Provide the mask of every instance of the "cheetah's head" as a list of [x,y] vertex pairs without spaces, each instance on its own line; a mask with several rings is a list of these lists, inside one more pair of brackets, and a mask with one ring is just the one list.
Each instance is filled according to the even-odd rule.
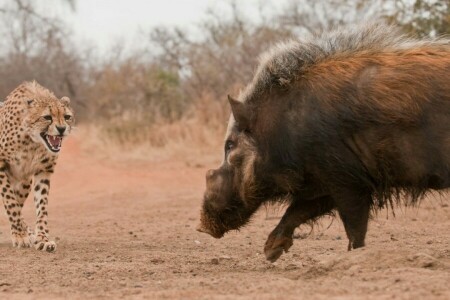
[[29,135],[34,142],[43,144],[45,148],[53,154],[57,154],[61,148],[63,140],[71,131],[74,120],[72,108],[70,106],[70,100],[68,97],[56,98],[52,93],[47,91],[48,93],[35,94],[33,99],[26,100],[28,108],[24,120],[24,124],[28,131]]

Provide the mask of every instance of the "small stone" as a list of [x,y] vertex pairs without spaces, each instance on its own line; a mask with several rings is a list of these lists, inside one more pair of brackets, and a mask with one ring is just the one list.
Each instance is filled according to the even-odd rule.
[[432,244],[433,242],[434,241],[430,240],[425,243],[429,244]]
[[433,267],[434,265],[434,261],[425,261],[421,262],[420,266],[424,268],[426,268]]
[[286,271],[298,269],[297,265],[293,264],[290,264],[286,266],[285,269]]
[[437,259],[432,256],[429,255],[424,253],[417,253],[417,254],[407,257],[407,260],[410,261],[415,262],[419,267],[426,268],[433,267],[436,263]]
[[348,269],[348,271],[349,273],[354,274],[359,273],[361,269],[361,266],[359,265],[354,265],[352,266]]
[[296,233],[291,237],[294,239],[306,239],[309,235],[309,233]]
[[213,258],[212,260],[211,258],[211,264],[216,265],[220,264],[219,263],[219,260],[217,258]]
[[156,264],[163,263],[164,263],[164,260],[159,258],[154,258],[149,261]]
[[199,244],[201,244],[201,242],[197,240],[195,240],[194,243],[198,245]]

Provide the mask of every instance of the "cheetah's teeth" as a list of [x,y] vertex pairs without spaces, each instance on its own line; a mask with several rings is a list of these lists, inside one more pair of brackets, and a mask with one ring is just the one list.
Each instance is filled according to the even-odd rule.
[[60,150],[62,143],[63,137],[61,136],[50,135],[42,134],[46,142],[48,147],[54,152],[58,152]]

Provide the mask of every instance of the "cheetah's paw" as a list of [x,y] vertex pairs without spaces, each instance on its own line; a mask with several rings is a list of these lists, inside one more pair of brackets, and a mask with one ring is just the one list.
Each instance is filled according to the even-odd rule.
[[37,250],[50,252],[54,252],[56,249],[56,243],[53,241],[48,240],[48,238],[44,236],[36,236],[34,242],[34,248]]
[[25,232],[16,232],[12,233],[12,241],[13,247],[22,248],[27,248],[31,247],[31,243],[30,236]]
[[35,242],[35,244],[34,246],[36,250],[51,252],[54,252],[56,249],[56,243],[53,241],[43,241],[39,242]]

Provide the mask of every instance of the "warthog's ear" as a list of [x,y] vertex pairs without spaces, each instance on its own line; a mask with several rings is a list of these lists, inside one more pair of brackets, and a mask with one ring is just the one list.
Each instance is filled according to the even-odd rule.
[[232,113],[239,129],[240,130],[247,130],[249,126],[249,124],[251,117],[250,113],[251,113],[246,104],[235,99],[234,99],[229,95],[228,94],[228,99],[230,104]]
[[63,104],[68,105],[70,102],[70,98],[66,96],[62,97],[60,100]]

